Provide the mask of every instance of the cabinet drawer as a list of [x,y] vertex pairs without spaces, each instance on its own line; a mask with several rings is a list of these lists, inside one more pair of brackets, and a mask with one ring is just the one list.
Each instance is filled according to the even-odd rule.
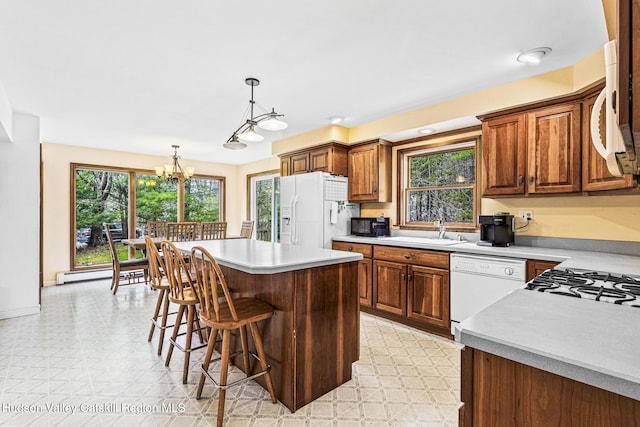
[[374,246],[374,258],[411,264],[422,265],[447,269],[449,268],[449,252],[444,252],[434,251],[410,248],[403,248],[383,246]]
[[357,243],[345,242],[332,242],[332,249],[353,252],[361,253],[365,257],[372,258],[372,245],[368,244]]

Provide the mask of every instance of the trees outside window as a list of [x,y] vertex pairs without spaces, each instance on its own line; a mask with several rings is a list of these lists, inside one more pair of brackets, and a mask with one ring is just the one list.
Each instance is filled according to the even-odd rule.
[[[184,190],[184,221],[224,221],[223,204],[224,177],[193,177],[185,183],[168,180],[148,173],[120,168],[72,164],[72,219],[74,238],[72,238],[71,261],[72,269],[104,267],[112,262],[102,224],[108,224],[115,241],[119,259],[129,258],[129,249],[120,243],[121,239],[141,237],[145,234],[147,221],[178,221],[178,193]],[[134,215],[135,230],[130,228],[130,215]],[[140,252],[135,256],[143,256]]]
[[251,187],[250,198],[251,213],[250,218],[256,222],[256,239],[271,242],[279,242],[280,236],[279,227],[280,207],[280,200],[279,193],[280,179],[279,174],[265,174],[249,177]]
[[475,140],[438,147],[422,147],[405,151],[401,153],[404,166],[404,181],[401,204],[403,208],[402,225],[413,226],[434,227],[438,225],[440,208],[443,210],[447,226],[456,227],[475,227],[476,223],[477,202],[476,197],[476,155]]

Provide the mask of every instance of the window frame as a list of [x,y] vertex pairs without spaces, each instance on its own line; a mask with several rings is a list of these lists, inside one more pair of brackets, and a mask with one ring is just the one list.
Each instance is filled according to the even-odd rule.
[[[76,265],[76,172],[78,169],[122,173],[127,173],[129,176],[128,224],[129,238],[135,238],[136,222],[136,180],[138,174],[152,175],[156,175],[154,170],[122,167],[71,162],[69,171],[70,177],[69,183],[70,187],[70,216],[69,229],[70,241],[69,245],[70,257],[70,271],[84,271],[89,270],[102,269],[110,266],[111,262],[100,264],[96,264],[89,266]],[[220,180],[220,221],[226,221],[226,177],[201,174],[194,174],[193,178],[216,180]],[[182,181],[178,186],[178,191],[184,195],[184,184]],[[184,212],[184,205],[182,209]]]
[[[408,222],[406,216],[408,211],[409,191],[424,187],[409,187],[409,162],[412,157],[433,153],[432,154],[466,150],[464,149],[475,148],[474,165],[473,201],[473,216],[472,223],[446,223],[448,231],[473,232],[479,229],[477,219],[480,209],[480,195],[478,181],[480,174],[480,164],[478,155],[480,150],[480,135],[471,136],[458,138],[446,141],[430,142],[426,139],[423,144],[398,150],[397,156],[398,168],[397,217],[398,228],[408,230],[420,230],[435,231],[439,230],[437,222]],[[471,185],[452,185],[428,187],[433,189],[446,188],[468,187]]]

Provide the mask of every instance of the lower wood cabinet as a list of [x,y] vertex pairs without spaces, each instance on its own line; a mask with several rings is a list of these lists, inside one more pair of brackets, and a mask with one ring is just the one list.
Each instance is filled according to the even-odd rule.
[[373,305],[375,309],[384,311],[398,315],[406,316],[407,274],[407,266],[400,263],[384,261],[375,259],[373,263],[374,265],[374,275],[373,275],[375,294],[376,294]]
[[346,242],[333,242],[331,249],[362,253],[364,257],[358,264],[358,284],[361,310],[443,336],[450,338],[449,263],[449,252],[385,246]]
[[469,347],[462,349],[461,366],[461,399],[463,404],[459,411],[459,427],[471,427],[554,426],[607,427],[630,426],[640,426],[640,401],[636,400],[520,363]]
[[373,302],[372,281],[372,245],[346,242],[332,242],[332,249],[360,253],[365,257],[358,262],[358,284],[360,304],[362,306],[371,307]]
[[450,337],[449,260],[449,252],[373,245],[373,305],[374,313],[416,327],[445,336]]
[[526,266],[526,280],[529,281],[541,274],[546,270],[555,268],[560,262],[542,260],[528,259]]
[[449,295],[449,270],[419,266],[408,266],[407,315],[410,318],[428,324],[446,329],[450,328],[450,317],[449,310],[450,306]]

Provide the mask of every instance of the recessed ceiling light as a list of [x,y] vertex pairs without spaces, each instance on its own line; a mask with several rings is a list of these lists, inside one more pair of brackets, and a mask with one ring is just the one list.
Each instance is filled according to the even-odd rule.
[[340,116],[332,116],[327,119],[333,124],[337,124],[341,123],[344,119],[344,117]]
[[417,131],[420,134],[427,135],[436,132],[436,129],[430,128],[424,128]]
[[531,49],[517,56],[517,61],[522,63],[537,64],[541,61],[543,57],[551,53],[551,48],[545,47],[539,47],[537,48]]

